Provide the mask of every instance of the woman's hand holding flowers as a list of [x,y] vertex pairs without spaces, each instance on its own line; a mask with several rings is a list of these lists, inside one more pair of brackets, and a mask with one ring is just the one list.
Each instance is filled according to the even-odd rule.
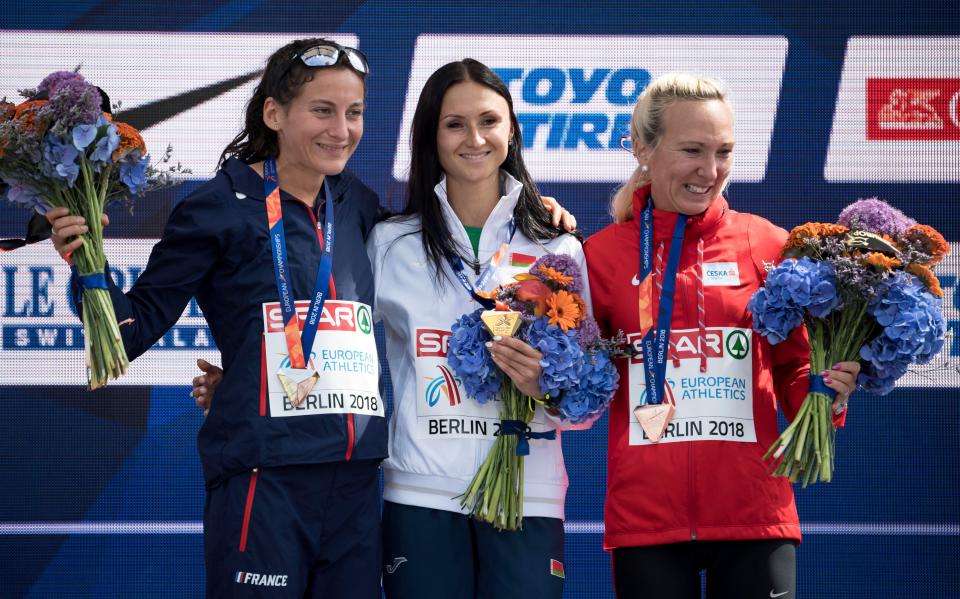
[[543,397],[539,382],[542,371],[541,361],[543,354],[517,338],[496,336],[492,341],[485,343],[495,364],[511,379],[518,390],[525,395],[539,399]]

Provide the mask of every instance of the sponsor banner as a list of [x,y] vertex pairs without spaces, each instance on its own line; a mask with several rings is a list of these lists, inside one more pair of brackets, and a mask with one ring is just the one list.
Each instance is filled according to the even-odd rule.
[[[286,394],[277,375],[282,369],[291,368],[280,302],[265,303],[262,309],[264,324],[270,416],[279,417],[353,413],[384,417],[386,408],[379,394],[379,365],[370,306],[357,302],[338,300],[327,300],[323,307],[308,364],[319,374],[319,380],[299,406],[295,406]],[[295,306],[302,332],[310,306],[309,300],[297,300]]]
[[825,167],[825,180],[838,182],[855,181],[956,182],[960,180],[960,37],[853,37],[848,42]]
[[0,30],[0,54],[5,69],[0,83],[0,97],[6,96],[10,101],[20,101],[18,90],[35,88],[48,73],[60,70],[72,70],[79,65],[84,77],[107,92],[114,103],[122,102],[118,117],[124,121],[124,114],[137,113],[133,124],[139,126],[151,155],[159,160],[170,143],[174,148],[174,159],[192,170],[191,178],[206,179],[213,174],[221,152],[241,129],[246,104],[259,80],[260,72],[271,53],[284,44],[295,39],[321,36],[356,48],[357,36],[348,34],[293,33],[277,34],[130,32],[80,32]]
[[[0,384],[35,385],[86,385],[84,345],[81,322],[69,298],[70,270],[48,243],[37,243],[3,255],[0,304]],[[108,385],[190,385],[192,377],[200,373],[196,366],[196,358],[203,358],[216,365],[222,362],[205,320],[195,301],[191,301],[178,321],[155,346],[130,364],[127,374]],[[113,279],[121,288],[128,290],[145,267],[155,239],[107,239],[105,245]]]
[[510,88],[523,139],[525,161],[535,180],[569,182],[621,182],[637,167],[635,159],[620,147],[620,138],[628,132],[632,110],[639,94],[654,77],[673,71],[700,73],[722,80],[729,88],[736,117],[737,154],[731,180],[759,182],[764,178],[788,42],[783,36],[720,37],[612,36],[576,36],[420,35],[416,43],[393,171],[395,178],[406,179],[410,161],[410,126],[419,95],[428,77],[442,65],[469,55],[495,70]]

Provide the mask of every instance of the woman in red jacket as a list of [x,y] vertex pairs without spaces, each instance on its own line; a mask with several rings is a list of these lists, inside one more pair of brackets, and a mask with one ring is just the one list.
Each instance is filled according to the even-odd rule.
[[[711,80],[678,74],[659,77],[640,96],[631,121],[630,142],[639,167],[613,200],[614,223],[593,236],[585,245],[595,316],[607,334],[623,329],[644,355],[620,365],[621,385],[610,411],[608,451],[608,491],[605,509],[605,547],[613,553],[614,582],[618,597],[688,598],[700,596],[700,571],[706,570],[708,597],[793,597],[795,593],[795,547],[801,538],[791,483],[770,475],[761,457],[777,436],[778,403],[789,419],[795,415],[815,374],[837,393],[838,426],[860,367],[857,363],[840,363],[824,373],[809,373],[809,346],[803,329],[775,347],[753,332],[746,302],[763,281],[765,265],[777,260],[788,233],[762,218],[731,210],[722,194],[729,177],[734,147],[733,116],[723,91]],[[664,413],[672,404],[676,411],[664,428]]]

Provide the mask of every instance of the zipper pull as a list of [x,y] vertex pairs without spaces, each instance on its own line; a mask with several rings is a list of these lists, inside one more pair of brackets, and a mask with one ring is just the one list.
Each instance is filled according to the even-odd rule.
[[480,274],[480,264],[478,260],[474,260],[471,264],[474,270],[475,274],[475,275],[479,276]]

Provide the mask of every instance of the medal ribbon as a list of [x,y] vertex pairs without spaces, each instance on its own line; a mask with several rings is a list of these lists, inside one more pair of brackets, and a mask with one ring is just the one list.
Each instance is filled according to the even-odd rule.
[[641,215],[640,232],[640,270],[639,277],[640,305],[641,342],[644,366],[643,370],[647,393],[643,404],[662,404],[664,399],[664,386],[675,291],[676,276],[678,269],[687,215],[678,214],[671,241],[667,263],[663,276],[656,329],[649,328],[653,321],[651,316],[653,286],[652,281],[653,262],[652,258],[653,236],[653,202],[651,196]]
[[478,290],[483,290],[488,284],[506,255],[516,232],[516,226],[513,219],[510,220],[507,241],[502,244],[489,260],[484,270],[480,275],[475,284],[471,282],[465,273],[462,260],[459,256],[453,257],[448,256],[448,260],[460,283],[473,299],[486,309],[491,310],[495,308],[495,301],[479,295]]
[[323,231],[323,250],[306,321],[302,334],[289,278],[289,264],[287,258],[279,184],[275,160],[269,159],[264,161],[264,184],[271,249],[276,280],[284,323],[284,332],[288,348],[291,368],[302,369],[306,367],[316,333],[319,320],[331,283],[334,237],[334,217],[333,200],[329,184],[325,183],[325,219]]

